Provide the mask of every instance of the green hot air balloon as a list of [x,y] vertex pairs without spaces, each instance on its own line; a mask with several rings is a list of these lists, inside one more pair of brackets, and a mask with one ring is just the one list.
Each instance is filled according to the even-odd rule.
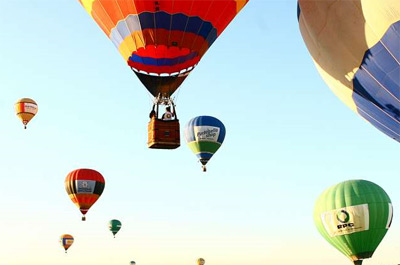
[[121,228],[122,225],[120,221],[115,219],[111,220],[110,219],[108,226],[109,226],[109,230],[113,233],[115,239],[115,236]]
[[350,180],[338,184],[327,189],[318,199],[315,206],[314,215],[314,221],[320,233],[328,242],[353,261],[355,265],[361,265],[363,260],[371,257],[387,232],[391,224],[393,216],[393,210],[390,198],[382,188],[371,182],[363,180]]

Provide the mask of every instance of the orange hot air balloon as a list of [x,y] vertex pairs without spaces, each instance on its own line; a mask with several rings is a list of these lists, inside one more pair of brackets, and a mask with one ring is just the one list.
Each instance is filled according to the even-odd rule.
[[30,121],[36,114],[38,112],[38,108],[37,103],[33,100],[29,98],[22,98],[15,103],[15,107],[16,115],[20,118],[24,125],[25,130],[27,126],[27,125]]
[[85,216],[88,211],[91,207],[98,199],[101,195],[104,189],[105,185],[105,181],[102,175],[98,172],[94,170],[90,169],[78,169],[73,171],[68,174],[65,180],[65,187],[68,194],[72,201],[80,210],[83,215],[82,222],[86,220]]
[[74,240],[73,236],[68,234],[63,234],[60,238],[60,243],[65,250],[65,253],[67,253],[67,251],[72,244],[73,244]]

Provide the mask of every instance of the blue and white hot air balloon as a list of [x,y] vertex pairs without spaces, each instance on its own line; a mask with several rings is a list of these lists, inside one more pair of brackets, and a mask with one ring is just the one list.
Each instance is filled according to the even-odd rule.
[[186,126],[184,131],[185,137],[187,144],[192,151],[199,159],[203,166],[203,171],[205,172],[207,163],[220,147],[224,140],[226,132],[225,127],[221,121],[216,118],[209,116],[199,116],[190,120]]

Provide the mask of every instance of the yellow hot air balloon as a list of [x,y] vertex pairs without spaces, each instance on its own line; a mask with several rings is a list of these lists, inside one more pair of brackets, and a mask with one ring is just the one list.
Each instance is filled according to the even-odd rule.
[[15,103],[15,108],[16,114],[21,120],[24,125],[25,130],[27,125],[29,123],[31,119],[35,116],[38,111],[38,107],[37,103],[33,100],[29,98],[22,98]]

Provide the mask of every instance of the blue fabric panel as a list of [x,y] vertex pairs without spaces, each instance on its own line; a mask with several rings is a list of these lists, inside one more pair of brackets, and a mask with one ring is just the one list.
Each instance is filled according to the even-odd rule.
[[[171,30],[184,31],[188,31],[187,29],[185,30],[189,17],[181,13],[173,15],[172,16],[172,21]],[[168,28],[169,30],[169,26],[168,24]]]
[[[194,33],[194,34],[202,36],[205,39],[209,39],[209,46],[213,43],[218,35],[213,33],[217,31],[210,22],[204,21],[198,17],[189,17],[181,13],[171,15],[165,12],[160,11],[155,13],[148,12],[144,12],[139,15],[140,24],[142,30],[147,29],[151,29],[160,28],[168,30],[174,30]],[[208,38],[209,34],[211,36]],[[156,23],[153,22],[156,21]]]
[[381,40],[385,45],[389,49],[396,59],[400,62],[400,40],[399,42],[400,36],[400,21],[398,21],[391,26]]
[[[383,37],[382,40],[375,45],[365,53],[362,63],[353,80],[353,97],[355,104],[369,115],[367,115],[361,111],[358,113],[373,124],[379,129],[393,138],[400,141],[399,135],[395,135],[383,126],[386,126],[395,132],[400,133],[400,38],[400,20],[390,27]],[[367,116],[370,115],[376,119],[384,125],[380,125],[370,117]],[[387,113],[390,117],[384,114]]]
[[161,58],[157,59],[157,58],[146,57],[142,57],[135,54],[132,55],[129,59],[129,60],[147,65],[166,66],[171,66],[179,64],[185,62],[194,58],[197,56],[197,52],[193,52],[189,54],[188,55],[175,58]]
[[199,153],[195,155],[200,159],[204,159],[202,160],[207,159],[207,160],[211,159],[212,155],[213,157],[213,154],[207,153]]
[[[155,27],[154,23],[155,19],[155,13],[145,12],[140,14],[139,13],[139,17],[140,25],[142,30],[145,29],[154,29]],[[161,24],[157,26],[159,27],[157,28],[163,28]],[[165,24],[164,25],[165,27]]]
[[369,122],[381,131],[390,137],[400,142],[400,113],[397,113],[397,122],[396,122],[382,111],[380,107],[376,107],[369,101],[362,97],[356,96],[355,95],[357,107],[362,109],[364,111],[358,111],[359,115],[363,117]]
[[301,11],[300,6],[298,0],[297,2],[297,16],[298,22],[300,17]]

